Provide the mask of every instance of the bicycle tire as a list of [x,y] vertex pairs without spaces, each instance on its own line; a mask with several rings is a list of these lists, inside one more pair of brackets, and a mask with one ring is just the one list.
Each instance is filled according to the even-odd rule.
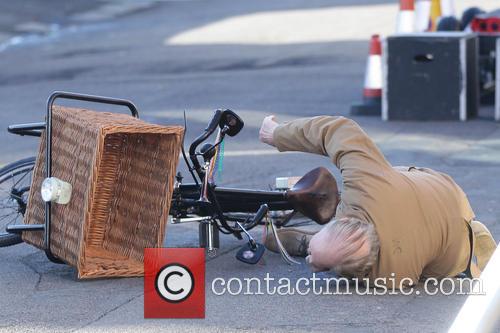
[[[18,174],[24,171],[27,172],[32,171],[35,165],[36,157],[28,157],[9,164],[1,168],[0,169],[0,185],[4,183]],[[23,242],[21,235],[14,234],[8,233],[4,230],[0,230],[0,247],[5,247],[15,245]]]

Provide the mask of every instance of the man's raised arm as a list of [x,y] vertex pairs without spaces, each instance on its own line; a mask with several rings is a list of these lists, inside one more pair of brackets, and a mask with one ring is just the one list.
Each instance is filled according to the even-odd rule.
[[360,170],[374,172],[381,168],[390,168],[390,165],[374,143],[356,122],[341,116],[320,116],[316,117],[297,119],[280,125],[274,121],[274,117],[267,117],[263,123],[260,134],[261,140],[276,147],[281,151],[300,151],[329,156],[333,162],[342,172],[345,177],[344,170],[348,173]]

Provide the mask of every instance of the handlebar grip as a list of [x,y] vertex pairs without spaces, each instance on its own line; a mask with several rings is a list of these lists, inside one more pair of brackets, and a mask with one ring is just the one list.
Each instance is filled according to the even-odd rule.
[[205,129],[205,133],[206,132],[212,133],[216,129],[219,124],[222,113],[222,111],[220,110],[216,110],[210,122]]

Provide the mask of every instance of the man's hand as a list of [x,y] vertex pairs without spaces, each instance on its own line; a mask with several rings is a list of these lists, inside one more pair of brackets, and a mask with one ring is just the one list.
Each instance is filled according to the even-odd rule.
[[273,135],[274,131],[279,124],[279,123],[275,121],[275,117],[276,116],[272,115],[264,118],[260,129],[259,136],[260,141],[261,141],[272,146],[276,146],[275,145],[273,141]]

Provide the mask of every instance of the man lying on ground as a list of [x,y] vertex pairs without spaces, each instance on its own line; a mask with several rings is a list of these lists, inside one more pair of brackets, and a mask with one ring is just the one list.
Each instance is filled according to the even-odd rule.
[[[411,167],[392,167],[374,143],[355,121],[342,117],[321,116],[296,120],[279,125],[273,115],[264,119],[260,132],[260,140],[282,151],[300,151],[328,156],[342,173],[343,191],[334,219],[315,234],[303,233],[298,229],[291,230],[281,229],[279,235],[285,247],[292,255],[305,256],[313,271],[333,270],[343,277],[367,278],[372,282],[378,278],[396,282],[396,287],[416,284],[422,278],[435,278],[454,277],[463,272],[471,277],[477,277],[495,250],[496,244],[487,228],[477,220],[465,194],[450,176],[427,168]],[[271,250],[276,249],[276,245],[270,237],[265,243]]]

